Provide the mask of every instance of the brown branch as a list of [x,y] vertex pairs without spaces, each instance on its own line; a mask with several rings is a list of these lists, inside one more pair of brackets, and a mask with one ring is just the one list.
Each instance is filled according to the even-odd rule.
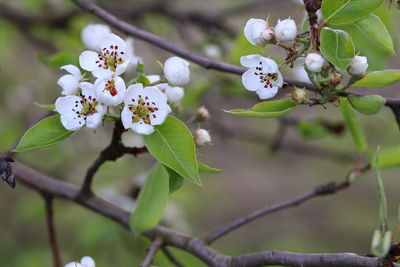
[[235,220],[215,231],[210,234],[206,239],[206,243],[210,244],[220,238],[238,228],[255,220],[256,219],[271,213],[292,207],[295,207],[309,200],[319,196],[323,196],[336,193],[336,192],[346,188],[350,185],[347,181],[337,184],[333,182],[323,185],[318,186],[313,190],[309,192],[289,200],[279,203],[272,205],[268,205],[245,216],[239,218]]
[[140,267],[149,267],[151,264],[157,252],[161,247],[163,243],[163,239],[160,237],[159,237],[155,239],[149,248],[146,256],[144,260],[141,264]]
[[54,267],[60,267],[62,266],[60,254],[57,241],[56,232],[54,224],[53,207],[53,196],[47,194],[43,194],[44,200],[45,200],[46,212],[46,219],[49,236],[49,240],[52,252],[53,257]]
[[[256,266],[275,265],[298,266],[308,267],[307,266],[331,267],[334,266],[371,267],[375,267],[379,266],[380,262],[379,258],[365,257],[350,253],[324,254],[300,254],[288,252],[271,251],[267,251],[230,257],[222,254],[205,244],[202,240],[195,238],[186,236],[162,226],[157,226],[143,234],[153,240],[162,236],[165,244],[179,248],[194,255],[210,266],[222,267]],[[111,203],[96,196],[92,196],[89,198],[79,198],[79,189],[77,186],[58,180],[50,178],[28,167],[21,163],[17,162],[14,165],[16,177],[24,184],[29,187],[42,193],[72,201],[82,205],[120,224],[127,229],[129,229],[129,220],[130,214],[126,211]],[[394,264],[393,267],[400,267],[400,264]]]
[[124,146],[121,142],[121,134],[125,131],[122,123],[119,121],[115,123],[115,124],[110,144],[103,150],[94,162],[89,168],[85,176],[80,195],[82,197],[87,197],[92,194],[91,187],[92,182],[96,173],[101,166],[107,161],[114,161],[126,154],[131,154],[135,156],[141,153],[147,152],[147,147],[137,148],[128,148]]

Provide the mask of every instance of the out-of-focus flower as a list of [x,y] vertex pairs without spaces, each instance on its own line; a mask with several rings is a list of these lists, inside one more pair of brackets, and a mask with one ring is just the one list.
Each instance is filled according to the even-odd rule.
[[86,256],[84,256],[81,260],[80,262],[71,262],[66,264],[65,267],[97,267],[95,266],[95,262],[92,257]]
[[198,129],[194,134],[194,138],[196,145],[200,147],[206,144],[211,142],[211,137],[208,131],[204,129]]
[[209,116],[209,111],[203,106],[201,106],[201,107],[197,109],[195,113],[195,117],[197,121],[204,121],[208,119],[209,119],[210,115]]
[[83,28],[81,32],[81,39],[85,46],[90,49],[92,50],[99,51],[101,42],[109,35],[111,34],[111,30],[107,25],[101,24],[90,24]]
[[130,147],[135,148],[133,147],[140,148],[145,146],[145,144],[144,139],[142,135],[137,134],[129,130],[122,134],[121,139],[122,144],[126,147]]

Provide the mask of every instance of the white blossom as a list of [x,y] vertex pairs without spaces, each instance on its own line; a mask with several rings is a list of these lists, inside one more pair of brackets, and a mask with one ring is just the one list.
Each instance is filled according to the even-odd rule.
[[252,45],[259,46],[263,46],[274,38],[274,32],[273,30],[268,28],[268,24],[265,20],[252,18],[247,21],[247,22],[244,28],[244,34],[246,38]]
[[122,134],[121,139],[122,144],[126,147],[130,147],[134,148],[134,147],[138,148],[145,147],[144,139],[143,136],[135,133],[130,130],[128,130]]
[[167,83],[162,83],[155,86],[158,88],[167,96],[168,102],[172,103],[176,103],[180,101],[184,96],[184,89],[180,87],[176,86],[171,86]]
[[92,51],[83,51],[79,57],[80,66],[84,69],[92,72],[93,76],[98,78],[103,77],[114,75],[119,75],[126,71],[128,66],[129,62],[126,55],[126,46],[125,42],[121,38],[114,34],[110,34],[105,38],[104,38],[100,45],[100,51],[99,53]]
[[165,94],[160,91],[157,87],[151,86],[144,88],[142,84],[138,83],[128,87],[125,97],[124,102],[125,105],[121,114],[121,119],[125,129],[131,129],[136,133],[146,135],[152,134],[154,130],[153,126],[162,124],[171,110],[167,103],[167,98]]
[[90,49],[93,50],[97,51],[101,49],[100,47],[101,43],[107,36],[111,34],[111,30],[107,25],[101,24],[90,24],[83,28],[81,32],[81,39],[85,46]]
[[309,53],[306,57],[305,61],[305,65],[308,71],[309,70],[311,72],[321,72],[322,68],[325,64],[326,61],[325,60],[320,54],[314,53]]
[[267,99],[275,96],[279,88],[283,86],[283,78],[281,74],[275,61],[271,59],[263,57],[257,54],[254,55],[242,56],[240,60],[241,64],[245,67],[249,68],[242,76],[242,82],[245,88],[250,91],[255,91],[259,95],[260,99]]
[[84,256],[81,260],[80,262],[71,262],[66,264],[65,267],[97,267],[95,266],[95,262],[92,257],[86,256]]
[[297,34],[297,29],[295,21],[291,19],[286,19],[284,20],[278,20],[278,22],[276,26],[275,27],[275,37],[277,41],[285,42],[289,42],[294,40],[296,38]]
[[174,85],[181,85],[185,84],[189,82],[190,74],[189,67],[189,63],[185,60],[181,58],[175,56],[167,59],[164,63],[164,74],[169,83],[173,84]]
[[82,78],[82,75],[79,69],[75,66],[70,64],[71,65],[65,65],[59,68],[65,70],[70,74],[68,74],[64,75],[58,79],[57,83],[62,89],[61,95],[76,95],[77,92],[79,87],[79,84]]
[[211,58],[215,58],[216,59],[221,58],[222,54],[222,52],[220,46],[215,44],[208,44],[203,47],[203,51],[206,56]]
[[94,82],[94,90],[97,98],[100,102],[105,104],[109,106],[116,106],[122,103],[126,92],[126,88],[124,80],[118,76],[113,76],[109,77],[99,78]]
[[194,134],[194,139],[197,146],[202,146],[206,144],[211,142],[211,137],[208,131],[204,129],[198,129]]
[[355,75],[361,75],[365,74],[368,67],[367,58],[368,57],[360,56],[355,56],[350,64],[349,69],[350,74]]
[[85,125],[89,128],[93,129],[98,127],[102,123],[102,118],[106,110],[104,106],[96,99],[93,88],[93,85],[87,82],[85,82],[80,84],[82,91],[82,96],[68,96],[60,97],[55,101],[56,111],[62,116],[60,116],[62,124],[67,130],[74,131],[79,129]]

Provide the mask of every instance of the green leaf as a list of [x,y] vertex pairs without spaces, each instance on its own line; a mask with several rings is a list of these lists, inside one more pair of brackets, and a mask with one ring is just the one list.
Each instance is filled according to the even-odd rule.
[[[397,167],[400,167],[400,146],[396,146],[398,147],[392,147],[385,149],[384,149],[380,152],[379,161],[379,168],[381,169],[385,169]],[[375,154],[371,162],[371,167],[375,169],[377,160],[377,155]]]
[[287,114],[293,111],[296,107],[297,103],[291,99],[281,99],[283,100],[271,101],[265,101],[257,104],[251,109],[243,109],[225,110],[225,112],[234,115],[247,117],[264,118],[270,118],[279,117]]
[[352,87],[382,87],[390,85],[400,81],[400,70],[384,70],[382,71],[375,71],[367,73],[367,75],[363,78],[352,85]]
[[395,55],[394,47],[393,45],[393,41],[385,25],[379,17],[373,14],[370,14],[365,18],[356,22],[355,22],[350,25],[346,26],[345,24],[346,28],[351,28],[350,34],[353,36],[352,32],[357,31],[363,38],[363,42],[367,42],[369,45],[374,44],[380,49],[387,53],[391,55]]
[[341,30],[337,30],[326,27],[323,27],[321,34],[321,46],[320,48],[322,53],[327,60],[337,66],[340,70],[345,70],[352,60],[355,54],[353,42],[351,36],[346,32]]
[[367,16],[371,13],[375,11],[382,4],[384,0],[323,0],[322,3],[322,13],[325,21],[331,24],[345,24],[353,22],[361,19]]
[[169,194],[169,177],[167,172],[163,165],[158,162],[152,169],[146,180],[145,184],[139,194],[135,210],[131,215],[130,221],[130,225],[133,231],[138,234],[149,230],[157,225],[161,219],[167,203]]
[[19,152],[36,149],[44,147],[55,144],[62,141],[70,136],[76,132],[72,131],[69,131],[65,129],[61,123],[60,119],[60,115],[55,115],[46,118],[42,120],[35,125],[30,128],[22,137],[17,146],[14,150],[14,152]]
[[392,238],[392,233],[391,231],[387,231],[383,234],[380,230],[376,229],[374,232],[372,241],[371,246],[371,253],[377,257],[384,258],[390,250]]
[[137,83],[142,83],[144,87],[145,86],[147,85],[150,84],[150,80],[144,75],[143,74],[139,74],[136,80]]
[[33,103],[37,106],[45,110],[54,111],[55,111],[55,104],[47,104]]
[[380,148],[379,146],[377,149],[375,160],[376,179],[377,187],[377,195],[379,207],[379,218],[382,232],[387,230],[387,201],[384,187],[383,183],[379,166]]
[[198,165],[199,163],[199,172],[201,173],[218,174],[223,172],[223,170],[219,169],[213,168],[203,163],[199,162]]
[[352,95],[348,95],[347,98],[354,109],[355,109],[359,112],[368,115],[373,115],[379,112],[384,105],[386,101],[386,99],[381,96],[377,95],[369,95],[361,97],[359,97]]
[[346,122],[346,124],[352,136],[354,143],[356,147],[359,152],[363,152],[367,147],[367,143],[361,126],[356,116],[356,114],[354,110],[347,99],[348,98],[342,97],[340,97],[340,106],[342,114]]
[[164,165],[164,166],[168,173],[169,177],[169,192],[172,193],[180,189],[183,185],[183,180],[184,178],[179,174],[173,170]]
[[327,129],[322,123],[318,122],[310,122],[304,121],[298,123],[297,126],[298,131],[300,132],[304,139],[309,140],[316,139],[320,139],[325,137],[329,135],[329,131]]
[[166,120],[162,125],[158,125],[154,127],[155,130],[153,134],[144,137],[145,143],[148,150],[156,159],[175,171],[188,180],[199,185],[201,184],[199,177],[197,160],[195,148],[195,143],[191,134],[183,122],[169,115]]

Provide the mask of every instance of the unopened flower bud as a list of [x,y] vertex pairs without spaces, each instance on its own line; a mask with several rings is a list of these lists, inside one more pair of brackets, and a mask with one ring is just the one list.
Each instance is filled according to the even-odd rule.
[[145,144],[143,136],[135,133],[132,131],[128,130],[121,135],[121,141],[122,143],[125,147],[136,148],[134,147],[138,148],[145,147]]
[[264,46],[266,43],[271,41],[274,37],[274,32],[272,29],[268,29],[268,24],[265,20],[252,18],[248,20],[245,26],[244,30],[244,34],[246,38],[252,45],[259,46]]
[[194,133],[194,137],[196,145],[200,147],[206,144],[211,142],[211,138],[208,131],[204,129],[199,129]]
[[189,63],[185,60],[181,58],[175,56],[167,59],[164,64],[164,74],[169,83],[173,84],[174,85],[182,85],[188,83],[190,78]]
[[210,115],[209,116],[209,112],[203,105],[202,107],[198,108],[195,113],[195,117],[197,121],[204,121],[208,119],[209,119]]
[[14,175],[11,167],[10,162],[13,162],[14,160],[4,155],[0,155],[0,179],[6,182],[10,187],[14,188],[16,184],[15,181]]
[[331,76],[331,82],[329,82],[333,85],[339,85],[341,83],[342,79],[342,75],[339,73],[333,73]]
[[275,37],[277,41],[286,42],[292,41],[296,38],[297,34],[297,29],[295,21],[291,19],[286,19],[284,20],[278,20],[278,22],[275,28]]
[[362,76],[366,73],[367,67],[368,69],[367,57],[361,56],[355,56],[350,64],[349,69],[350,74],[358,76]]
[[323,67],[325,63],[325,59],[319,54],[315,53],[309,53],[306,58],[305,61],[306,68],[311,72],[315,72],[316,73],[321,72],[322,68]]
[[296,88],[292,94],[292,98],[296,103],[301,104],[306,103],[308,99],[307,94],[305,90],[306,89],[302,89]]

